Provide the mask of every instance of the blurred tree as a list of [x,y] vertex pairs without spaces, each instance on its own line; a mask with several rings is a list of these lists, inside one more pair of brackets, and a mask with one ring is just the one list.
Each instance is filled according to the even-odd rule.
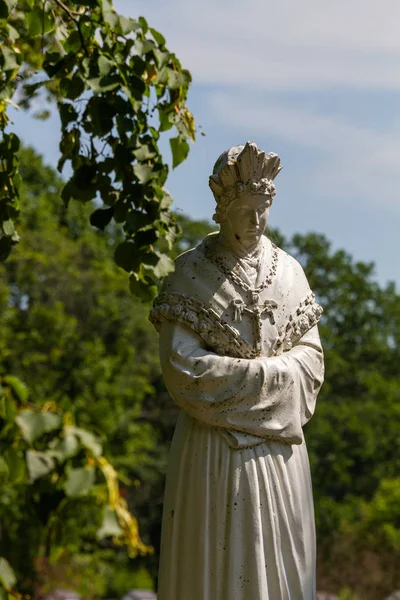
[[[295,236],[289,247],[303,264],[313,289],[324,307],[325,315],[321,325],[321,334],[324,345],[327,377],[319,398],[318,409],[307,430],[311,457],[314,467],[313,479],[317,495],[317,503],[326,499],[339,505],[350,495],[371,499],[381,479],[397,477],[400,466],[400,439],[398,435],[398,425],[400,414],[400,380],[398,368],[400,357],[400,298],[393,283],[381,288],[373,277],[374,265],[356,262],[344,251],[332,251],[329,243],[323,236],[311,234],[306,236]],[[332,513],[319,518],[319,528],[332,530]]]
[[[7,262],[0,266],[0,382],[0,473],[2,480],[0,499],[0,556],[9,561],[18,577],[18,590],[30,593],[39,589],[43,579],[57,572],[57,582],[64,572],[65,583],[74,581],[73,571],[89,572],[87,558],[97,550],[97,560],[106,564],[110,542],[101,543],[102,551],[98,552],[99,540],[113,536],[125,540],[132,555],[145,549],[137,535],[136,523],[127,511],[114,466],[127,484],[139,463],[143,469],[156,442],[151,428],[137,421],[143,399],[153,391],[151,380],[159,371],[155,336],[147,319],[147,307],[132,300],[122,271],[115,268],[109,252],[120,242],[121,231],[109,225],[110,231],[100,234],[90,227],[87,216],[92,207],[75,204],[67,211],[58,195],[63,184],[52,169],[46,168],[31,149],[21,152],[21,170],[24,182],[21,188],[21,202],[24,208],[21,224],[22,240]],[[15,582],[14,576],[2,578],[2,565],[0,561],[0,582],[11,588]],[[113,461],[113,466],[103,458],[102,451]],[[29,382],[29,393],[20,380]],[[84,578],[77,582],[84,587]]]
[[397,501],[400,491],[400,438],[399,433],[400,411],[400,297],[393,282],[381,287],[374,279],[374,265],[355,261],[344,250],[334,251],[322,235],[310,234],[305,236],[296,235],[287,247],[303,264],[311,285],[325,310],[320,329],[325,352],[326,380],[319,397],[316,413],[305,430],[312,468],[319,549],[319,576],[323,589],[350,587],[364,600],[378,600],[400,585],[397,566],[400,562],[399,531],[400,505]]

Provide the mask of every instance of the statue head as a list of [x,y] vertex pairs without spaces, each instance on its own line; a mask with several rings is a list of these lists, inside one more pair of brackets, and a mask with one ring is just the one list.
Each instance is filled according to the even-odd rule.
[[235,146],[221,154],[214,166],[213,174],[209,179],[209,184],[217,204],[214,220],[221,225],[222,230],[229,229],[229,237],[234,238],[245,245],[252,245],[252,242],[257,242],[264,232],[268,221],[269,208],[276,193],[273,181],[281,168],[279,157],[273,153],[267,154],[258,148],[254,142],[248,142],[244,145]]

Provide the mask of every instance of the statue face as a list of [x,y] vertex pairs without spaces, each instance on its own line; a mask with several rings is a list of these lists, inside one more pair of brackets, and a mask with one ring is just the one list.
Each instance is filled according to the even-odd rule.
[[250,194],[241,197],[233,202],[232,202],[225,220],[223,224],[223,228],[229,227],[230,237],[235,239],[238,243],[246,247],[257,245],[268,224],[269,210],[269,201],[268,197],[262,194]]

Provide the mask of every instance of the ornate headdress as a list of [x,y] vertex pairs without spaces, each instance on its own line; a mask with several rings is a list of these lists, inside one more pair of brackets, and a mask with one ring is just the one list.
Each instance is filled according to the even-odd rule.
[[232,202],[237,198],[245,194],[264,194],[269,198],[269,206],[276,193],[273,181],[281,169],[280,158],[274,153],[267,154],[258,148],[254,142],[249,141],[244,145],[235,146],[221,155],[216,162],[209,183],[217,204],[216,211],[213,218],[217,223],[221,223],[224,219]]

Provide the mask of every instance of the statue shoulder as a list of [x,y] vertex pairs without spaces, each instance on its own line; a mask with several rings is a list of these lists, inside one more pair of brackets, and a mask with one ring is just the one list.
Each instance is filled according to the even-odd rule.
[[213,241],[218,232],[214,232],[209,234],[195,247],[184,252],[178,256],[175,260],[176,269],[181,268],[183,269],[188,268],[196,267],[199,261],[205,260],[205,254],[207,245],[214,242]]
[[279,267],[278,272],[278,277],[282,278],[282,280],[286,282],[291,286],[295,286],[299,293],[309,291],[309,284],[303,268],[299,261],[293,256],[277,246],[278,256],[278,263]]
[[162,292],[179,291],[183,293],[194,293],[198,286],[199,282],[203,279],[205,266],[207,262],[205,253],[204,239],[199,245],[184,252],[175,259],[175,270],[164,281],[162,288]]

